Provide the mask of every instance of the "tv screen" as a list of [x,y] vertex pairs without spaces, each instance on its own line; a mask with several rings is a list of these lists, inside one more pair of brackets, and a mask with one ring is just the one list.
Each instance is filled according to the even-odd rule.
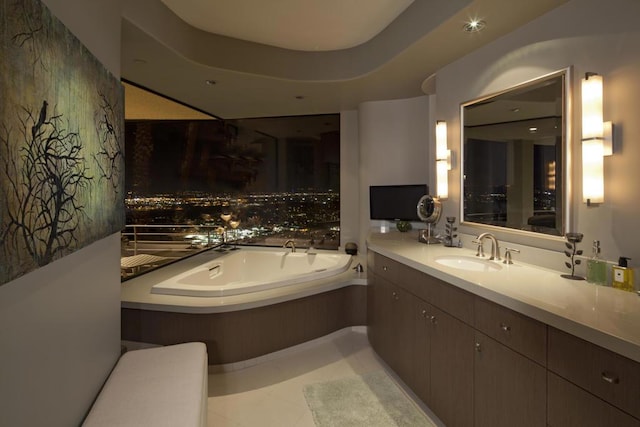
[[420,221],[417,212],[417,203],[422,196],[428,194],[428,186],[424,184],[416,185],[399,185],[377,186],[370,186],[370,218],[378,220],[391,220]]

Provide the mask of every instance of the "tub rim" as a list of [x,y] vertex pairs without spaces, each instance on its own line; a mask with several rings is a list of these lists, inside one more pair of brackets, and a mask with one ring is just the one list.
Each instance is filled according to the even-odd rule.
[[[351,256],[351,262],[345,271],[335,276],[247,294],[218,297],[199,297],[156,294],[150,292],[152,285],[172,276],[220,256],[220,252],[206,251],[167,266],[121,283],[121,308],[126,308],[187,313],[209,313],[228,312],[265,306],[321,293],[347,286],[356,285],[367,285],[366,266],[366,259],[359,255]],[[283,248],[253,247],[246,247],[241,250],[266,250],[281,251]],[[365,268],[363,272],[358,272],[353,269],[358,263]],[[332,250],[317,250],[318,253],[337,253]]]
[[[258,292],[279,287],[295,285],[299,280],[306,279],[300,283],[334,277],[345,271],[350,267],[352,260],[349,255],[335,252],[316,252],[312,254],[296,253],[281,250],[258,250],[257,248],[249,251],[237,251],[222,253],[217,257],[192,268],[183,271],[151,286],[150,293],[159,294],[203,298],[226,297]],[[284,257],[291,256],[298,258],[312,256],[325,255],[333,257],[338,255],[340,263],[322,270],[287,275],[278,280],[272,281],[254,280],[243,282],[244,286],[240,287],[227,285],[209,286],[179,282],[185,278],[202,271],[209,265],[215,264],[216,259],[220,259],[219,263],[209,269],[224,265],[225,257],[239,257],[251,252],[260,253],[278,254]],[[219,271],[223,271],[222,267]]]

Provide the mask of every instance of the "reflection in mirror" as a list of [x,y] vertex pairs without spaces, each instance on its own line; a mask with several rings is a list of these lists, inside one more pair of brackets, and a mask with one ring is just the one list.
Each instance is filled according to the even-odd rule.
[[566,71],[562,71],[499,93],[463,104],[461,110],[463,127],[462,138],[462,186],[463,190],[462,215],[464,225],[472,223],[561,236],[567,226],[566,221],[567,214],[565,185],[567,152],[566,145]]

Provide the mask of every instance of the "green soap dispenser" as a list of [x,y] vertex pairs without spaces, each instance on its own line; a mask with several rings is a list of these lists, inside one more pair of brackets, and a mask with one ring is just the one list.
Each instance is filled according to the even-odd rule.
[[632,292],[634,291],[633,274],[633,269],[629,268],[627,261],[631,258],[625,257],[620,257],[619,260],[618,265],[612,267],[612,279],[613,287],[619,289]]
[[599,285],[606,285],[607,279],[607,268],[606,270],[607,262],[600,258],[600,243],[598,240],[594,240],[592,248],[593,253],[592,258],[587,261],[587,273],[586,278],[589,283],[593,283]]

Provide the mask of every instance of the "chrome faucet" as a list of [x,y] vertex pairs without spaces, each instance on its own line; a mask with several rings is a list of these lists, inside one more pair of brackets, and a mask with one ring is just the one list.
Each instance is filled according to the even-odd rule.
[[291,252],[294,253],[296,252],[296,248],[295,243],[293,240],[289,239],[284,243],[283,248],[285,248],[289,247],[289,244],[291,247]]
[[490,233],[486,232],[479,235],[473,242],[478,244],[478,250],[475,256],[484,256],[483,243],[485,238],[490,240],[492,244],[491,249],[491,255],[489,260],[501,260],[500,252],[499,243],[496,237]]

